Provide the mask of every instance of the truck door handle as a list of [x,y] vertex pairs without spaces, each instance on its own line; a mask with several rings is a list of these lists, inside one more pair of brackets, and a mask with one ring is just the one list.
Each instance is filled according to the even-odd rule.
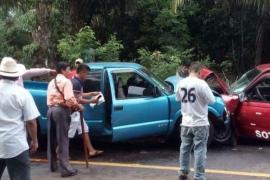
[[262,113],[260,112],[256,112],[256,115],[262,115]]
[[118,106],[114,106],[114,110],[117,111],[122,111],[123,109],[123,105],[116,105]]

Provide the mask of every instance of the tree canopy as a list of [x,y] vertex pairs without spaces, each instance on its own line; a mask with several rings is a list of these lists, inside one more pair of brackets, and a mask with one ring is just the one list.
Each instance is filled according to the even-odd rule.
[[[0,57],[11,56],[30,66],[52,66],[57,60],[65,60],[73,64],[74,60],[79,57],[84,58],[87,62],[94,61],[128,61],[140,63],[151,69],[155,73],[163,78],[173,74],[183,59],[188,58],[201,61],[220,72],[227,72],[238,75],[258,63],[265,63],[269,53],[267,44],[269,37],[269,18],[268,14],[269,4],[268,0],[254,1],[246,1],[195,0],[191,1],[183,0],[85,0],[78,1],[74,0],[2,0],[0,4],[0,38],[2,42],[0,46]],[[259,56],[263,58],[259,61],[255,61]],[[238,5],[242,2],[246,5]]]

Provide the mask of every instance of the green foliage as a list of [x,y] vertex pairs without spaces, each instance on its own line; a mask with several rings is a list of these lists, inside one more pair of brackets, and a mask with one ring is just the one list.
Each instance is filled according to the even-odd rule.
[[120,52],[123,48],[123,46],[120,41],[117,40],[115,35],[112,35],[109,41],[96,49],[96,60],[107,61],[119,61],[119,58]]
[[111,36],[110,40],[106,43],[102,45],[96,39],[94,31],[88,26],[86,26],[81,29],[78,33],[73,36],[72,35],[68,35],[64,38],[59,40],[59,43],[57,47],[59,54],[73,64],[74,60],[79,57],[83,58],[87,61],[105,60],[114,61],[119,60],[119,54],[121,49],[123,49],[123,46],[120,41],[117,40],[115,36]]
[[163,79],[172,75],[175,75],[177,69],[182,60],[186,58],[190,58],[192,55],[191,56],[192,49],[189,49],[185,51],[181,52],[180,52],[175,49],[171,47],[169,49],[169,46],[167,52],[161,53],[163,52],[158,51],[154,51],[152,52],[146,49],[139,49],[138,52],[140,55],[139,59],[141,64],[148,68],[151,71],[158,76]]
[[[224,8],[221,1],[209,1],[193,0],[185,6],[180,7],[172,13],[172,1],[174,5],[184,1],[147,0],[127,1],[100,1],[86,0],[78,1],[54,0],[45,2],[51,3],[50,15],[48,19],[51,40],[48,49],[48,53],[53,54],[54,58],[61,57],[71,62],[80,57],[88,61],[115,61],[119,60],[134,61],[141,63],[163,78],[174,74],[181,60],[190,56],[194,59],[200,60],[209,67],[219,71],[231,74],[236,72],[238,73],[251,67],[255,54],[256,24],[258,19],[254,10],[245,7],[231,8]],[[40,29],[36,11],[37,3],[42,1],[3,1],[0,10],[0,57],[9,55],[30,64],[40,58],[38,45],[34,43],[34,36]]]
[[14,18],[15,20],[15,24],[16,28],[20,29],[22,31],[31,33],[34,29],[36,26],[36,14],[35,9],[31,9],[29,10],[25,13],[18,11],[17,10],[16,14]]
[[33,55],[38,51],[39,47],[36,43],[33,43],[23,46],[23,52],[22,59],[22,63],[28,65],[28,66],[32,66],[33,65],[32,60]]
[[0,57],[6,56],[10,56],[14,57],[19,60],[21,60],[22,56],[22,47],[27,44],[31,43],[31,35],[29,31],[25,31],[26,24],[23,28],[21,21],[26,18],[21,18],[27,16],[19,10],[15,8],[16,9],[11,9],[8,11],[4,10],[0,8],[0,42],[1,40],[0,49]]

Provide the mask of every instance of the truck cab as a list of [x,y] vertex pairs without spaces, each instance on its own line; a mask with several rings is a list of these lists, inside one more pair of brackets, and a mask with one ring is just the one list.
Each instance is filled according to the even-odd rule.
[[[150,136],[169,136],[178,129],[181,118],[180,104],[176,102],[174,90],[164,82],[154,75],[141,65],[134,63],[117,63],[89,63],[91,70],[87,79],[84,83],[84,92],[95,91],[101,91],[105,98],[105,102],[90,108],[89,104],[85,106],[84,117],[89,127],[91,136],[95,139],[105,138],[110,141],[114,142]],[[47,83],[41,82],[28,82],[24,85],[32,94],[41,113],[39,120],[39,126],[41,134],[47,134],[47,107],[46,103],[47,89]],[[224,118],[224,103],[220,96],[216,96],[216,102],[214,106],[209,106],[209,110],[216,119],[220,119]]]

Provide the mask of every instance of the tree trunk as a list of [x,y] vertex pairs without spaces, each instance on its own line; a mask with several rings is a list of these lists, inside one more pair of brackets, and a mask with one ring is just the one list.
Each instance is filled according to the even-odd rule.
[[270,63],[270,47],[269,43],[270,39],[270,15],[269,13],[265,13],[261,18],[258,26],[258,30],[256,40],[256,50],[255,65],[257,65],[265,63]]
[[81,27],[82,29],[83,23],[80,17],[80,6],[82,2],[81,2],[77,0],[69,0],[68,3],[69,12],[68,16],[69,20],[67,21],[70,21],[66,24],[69,24],[70,30],[69,28],[69,32],[73,34],[73,33],[77,33],[78,32]]
[[33,64],[41,66],[52,66],[54,62],[55,51],[51,46],[51,28],[49,22],[49,18],[51,13],[52,5],[52,1],[48,0],[39,0],[37,3],[36,11],[37,15],[37,27],[32,33],[32,37],[34,42],[38,44],[39,48],[37,59],[33,62]]

